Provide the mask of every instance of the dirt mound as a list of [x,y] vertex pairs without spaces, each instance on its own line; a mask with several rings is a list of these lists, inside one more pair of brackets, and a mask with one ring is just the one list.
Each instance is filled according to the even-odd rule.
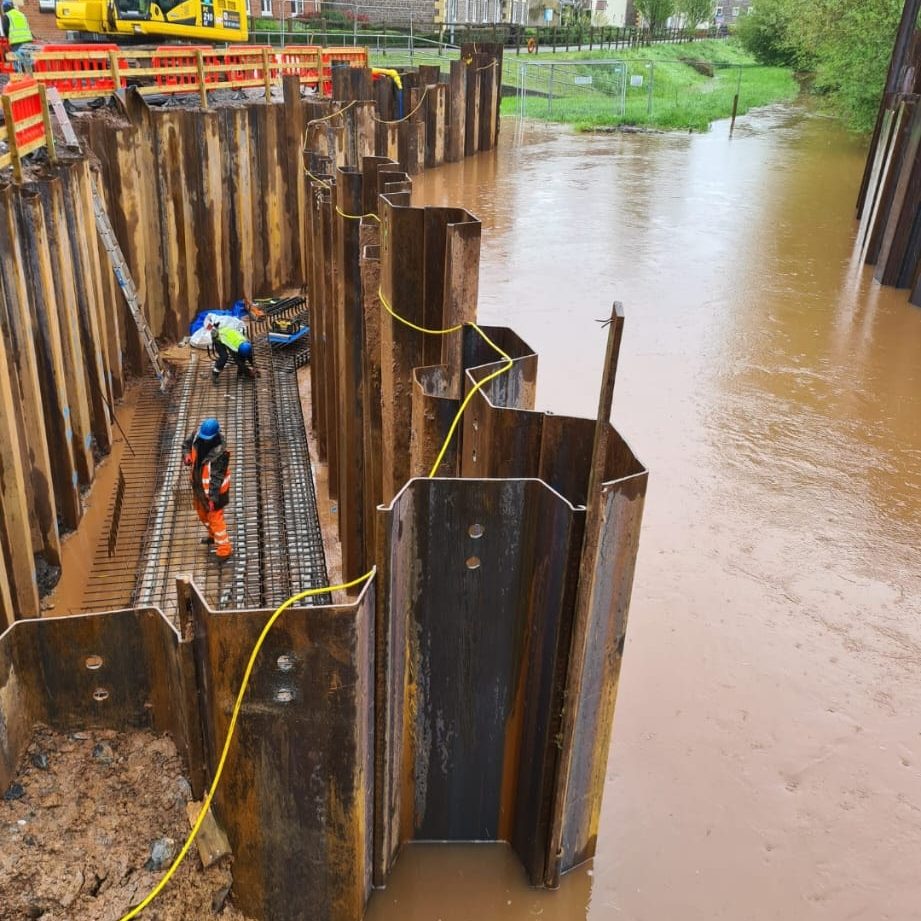
[[[162,876],[189,831],[185,808],[192,794],[172,739],[147,732],[88,731],[62,735],[40,726],[21,761],[16,778],[0,799],[0,921],[115,921],[145,896]],[[226,901],[232,880],[227,860],[204,871],[194,847],[166,889],[142,916],[153,921],[189,921],[215,917],[227,921],[248,921]]]

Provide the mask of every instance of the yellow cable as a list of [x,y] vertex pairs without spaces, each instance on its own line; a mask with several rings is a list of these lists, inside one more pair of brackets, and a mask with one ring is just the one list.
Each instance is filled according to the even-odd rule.
[[407,326],[421,333],[432,335],[445,335],[462,330],[464,324],[460,324],[444,329],[433,329],[422,327],[403,317],[396,313],[388,302],[381,289],[379,287],[378,294],[379,298],[386,311],[395,319]]
[[207,815],[221,779],[244,697],[247,690],[256,659],[271,628],[283,612],[298,601],[320,594],[352,588],[368,580],[373,575],[374,569],[356,579],[339,585],[310,589],[292,596],[276,609],[263,628],[249,658],[231,716],[223,748],[214,777],[205,800],[190,833],[178,854],[163,877],[150,893],[136,906],[118,920],[129,921],[139,915],[161,892],[173,876],[194,842]]
[[305,174],[311,179],[317,182],[325,188],[328,189],[332,189],[332,184],[326,181],[315,175],[309,170],[305,168]]
[[[462,417],[473,396],[488,383],[510,370],[514,363],[510,356],[495,344],[476,323],[471,322],[470,325],[497,354],[506,361],[504,365],[481,380],[475,383],[462,402],[449,428],[428,478],[434,478],[441,464]],[[397,314],[379,288],[378,295],[382,305],[392,317],[407,326],[421,333],[433,335],[445,335],[460,331],[465,324],[460,324],[444,329],[431,329],[420,326]]]
[[357,100],[351,100],[348,104],[334,112],[327,115],[310,120],[307,124],[308,129],[311,125],[331,119],[343,113],[356,104]]
[[426,87],[417,105],[406,115],[400,119],[392,120],[385,120],[377,118],[372,112],[371,119],[380,124],[398,124],[405,121],[414,115],[421,106],[428,92],[428,87]]
[[469,323],[476,331],[506,362],[502,368],[498,369],[477,382],[473,386],[462,402],[452,422],[438,455],[427,478],[434,478],[441,464],[456,430],[467,407],[474,395],[488,383],[510,370],[514,363],[510,356],[495,344],[476,323]]
[[352,220],[361,220],[365,218],[370,218],[380,223],[380,219],[377,214],[370,212],[366,214],[354,215],[345,213],[336,205],[335,212],[344,218]]

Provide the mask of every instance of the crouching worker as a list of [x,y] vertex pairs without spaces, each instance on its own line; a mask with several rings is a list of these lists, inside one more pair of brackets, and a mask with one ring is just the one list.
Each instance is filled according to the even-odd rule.
[[185,464],[191,468],[191,481],[195,506],[199,519],[207,528],[209,535],[201,540],[202,544],[215,545],[216,556],[222,561],[232,556],[233,549],[229,539],[223,511],[229,501],[230,479],[230,455],[217,418],[208,418],[203,420],[197,432],[186,439],[183,446],[186,452]]
[[258,375],[254,365],[253,347],[251,343],[242,332],[230,327],[215,326],[212,330],[212,343],[217,356],[212,369],[212,378],[215,382],[231,357],[237,365],[237,378],[247,377],[254,378]]

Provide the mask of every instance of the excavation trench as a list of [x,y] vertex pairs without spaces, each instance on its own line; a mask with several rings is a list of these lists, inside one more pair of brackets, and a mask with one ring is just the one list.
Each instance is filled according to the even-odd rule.
[[[538,356],[511,328],[476,325],[481,223],[464,208],[413,205],[414,174],[494,147],[498,137],[497,49],[470,47],[447,78],[431,67],[404,77],[412,113],[395,125],[367,70],[336,70],[333,102],[301,97],[297,81],[285,80],[284,100],[153,111],[131,92],[120,119],[85,117],[76,126],[89,152],[5,192],[2,309],[14,350],[0,354],[0,409],[22,400],[24,414],[4,413],[4,613],[20,618],[0,639],[0,787],[13,783],[37,726],[61,733],[140,730],[170,737],[199,799],[226,764],[213,804],[233,848],[233,902],[260,921],[360,921],[373,885],[385,887],[405,845],[414,840],[507,841],[532,886],[550,886],[593,854],[647,478],[646,469],[609,420],[625,314],[606,302],[608,353],[598,419],[551,415],[534,410]],[[270,350],[265,319],[251,323],[259,378],[237,380],[231,367],[214,383],[206,356],[179,344],[163,354],[173,373],[164,392],[147,369],[140,324],[125,310],[92,230],[93,193],[101,193],[153,333],[165,342],[180,340],[196,312],[232,301],[307,289],[311,353]],[[221,565],[201,543],[180,444],[207,415],[221,420],[232,456],[233,482],[227,516],[235,556]],[[79,617],[39,617],[29,559],[37,554],[65,571],[50,614],[101,612]],[[272,611],[293,593],[318,590],[276,619]],[[353,583],[349,591],[326,592],[331,572]],[[126,393],[118,423],[108,408]]]

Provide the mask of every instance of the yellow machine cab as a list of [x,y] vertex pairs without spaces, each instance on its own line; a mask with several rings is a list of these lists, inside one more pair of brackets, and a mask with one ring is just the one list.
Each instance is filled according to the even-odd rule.
[[175,3],[168,0],[59,0],[56,4],[56,19],[58,28],[67,31],[104,35],[109,37],[126,36],[146,36],[195,41],[242,43],[248,39],[248,25],[245,0],[183,0]]

